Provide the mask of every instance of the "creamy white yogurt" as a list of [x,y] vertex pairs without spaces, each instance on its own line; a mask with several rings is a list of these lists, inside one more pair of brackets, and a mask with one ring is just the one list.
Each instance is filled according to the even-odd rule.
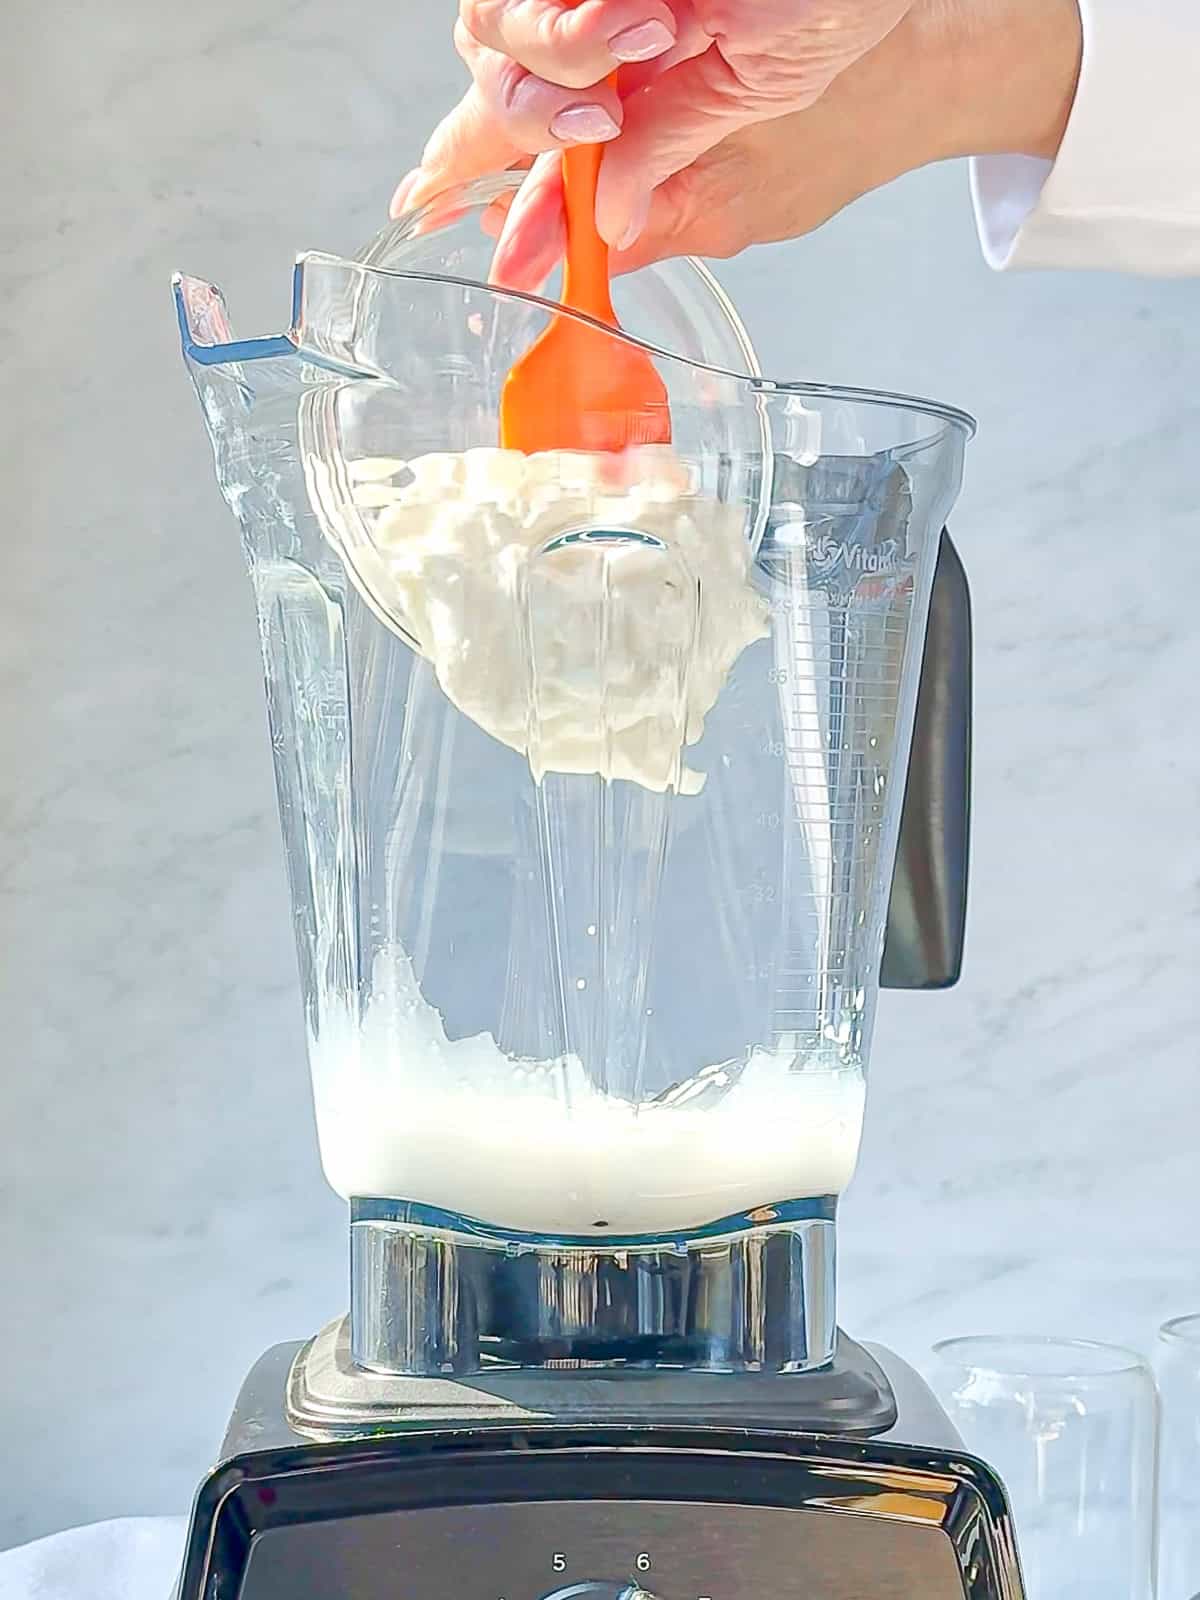
[[[744,648],[767,633],[766,605],[748,583],[751,559],[744,510],[694,492],[692,469],[663,447],[645,447],[616,458],[561,451],[532,456],[494,448],[428,455],[409,461],[369,457],[347,464],[352,494],[368,544],[337,533],[342,553],[375,604],[417,641],[450,701],[486,731],[529,757],[535,772],[586,773],[695,792],[703,779],[683,766],[683,749],[698,742],[731,667]],[[315,500],[329,528],[331,499],[310,462]],[[595,530],[616,530],[619,539],[595,541]]]

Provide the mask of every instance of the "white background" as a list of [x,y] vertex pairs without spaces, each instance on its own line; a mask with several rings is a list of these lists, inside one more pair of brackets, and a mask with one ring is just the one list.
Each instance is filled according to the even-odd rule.
[[[204,0],[8,0],[0,62],[0,409],[0,1242],[4,1355],[0,1378],[0,1546],[92,1517],[184,1509],[245,1367],[267,1343],[308,1333],[344,1303],[343,1217],[318,1176],[249,588],[178,351],[168,277],[177,266],[222,284],[240,334],[276,332],[287,320],[290,261],[297,248],[356,249],[378,226],[391,188],[460,78],[449,44],[450,0]],[[979,647],[975,870],[968,976],[953,995],[886,997],[877,1038],[865,1160],[844,1212],[843,1321],[917,1359],[934,1336],[1024,1327],[1148,1343],[1161,1316],[1200,1307],[1196,1159],[1200,1069],[1200,844],[1197,827],[1200,533],[1195,461],[1200,424],[1200,285],[1067,276],[995,279],[978,257],[962,169],[921,173],[797,245],[758,251],[722,271],[773,374],[925,391],[976,411],[981,424],[955,529],[975,587]]]

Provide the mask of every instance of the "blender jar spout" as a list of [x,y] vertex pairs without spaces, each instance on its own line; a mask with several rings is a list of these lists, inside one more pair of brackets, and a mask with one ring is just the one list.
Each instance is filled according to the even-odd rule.
[[242,340],[235,339],[230,328],[224,296],[217,287],[201,279],[177,273],[172,281],[183,352],[188,365],[203,367],[230,367],[258,361],[302,359],[307,363],[344,378],[368,378],[379,375],[353,361],[345,360],[306,341],[304,310],[305,300],[306,257],[296,261],[293,273],[292,314],[288,330],[278,334]]

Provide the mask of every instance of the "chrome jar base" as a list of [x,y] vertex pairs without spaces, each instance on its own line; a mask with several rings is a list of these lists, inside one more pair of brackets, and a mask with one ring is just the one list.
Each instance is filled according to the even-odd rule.
[[725,1372],[797,1372],[818,1369],[832,1361],[836,1340],[835,1267],[835,1200],[831,1197],[766,1207],[683,1234],[598,1240],[504,1233],[451,1213],[391,1200],[355,1199],[351,1211],[351,1353],[354,1363],[371,1371],[410,1376],[467,1375],[507,1367],[671,1368]]

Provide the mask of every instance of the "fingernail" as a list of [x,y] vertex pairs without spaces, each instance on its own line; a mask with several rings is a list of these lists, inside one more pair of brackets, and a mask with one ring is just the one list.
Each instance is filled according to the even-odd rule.
[[623,62],[641,62],[650,60],[662,54],[675,43],[675,36],[667,25],[655,18],[645,22],[625,28],[610,38],[608,42],[609,50],[616,59]]
[[636,203],[629,223],[617,242],[616,248],[620,251],[628,250],[636,241],[645,229],[649,216],[651,201],[650,193],[640,195]]
[[554,137],[568,143],[599,143],[615,138],[620,132],[619,126],[601,105],[594,103],[584,103],[566,107],[555,115],[550,124],[550,131]]

